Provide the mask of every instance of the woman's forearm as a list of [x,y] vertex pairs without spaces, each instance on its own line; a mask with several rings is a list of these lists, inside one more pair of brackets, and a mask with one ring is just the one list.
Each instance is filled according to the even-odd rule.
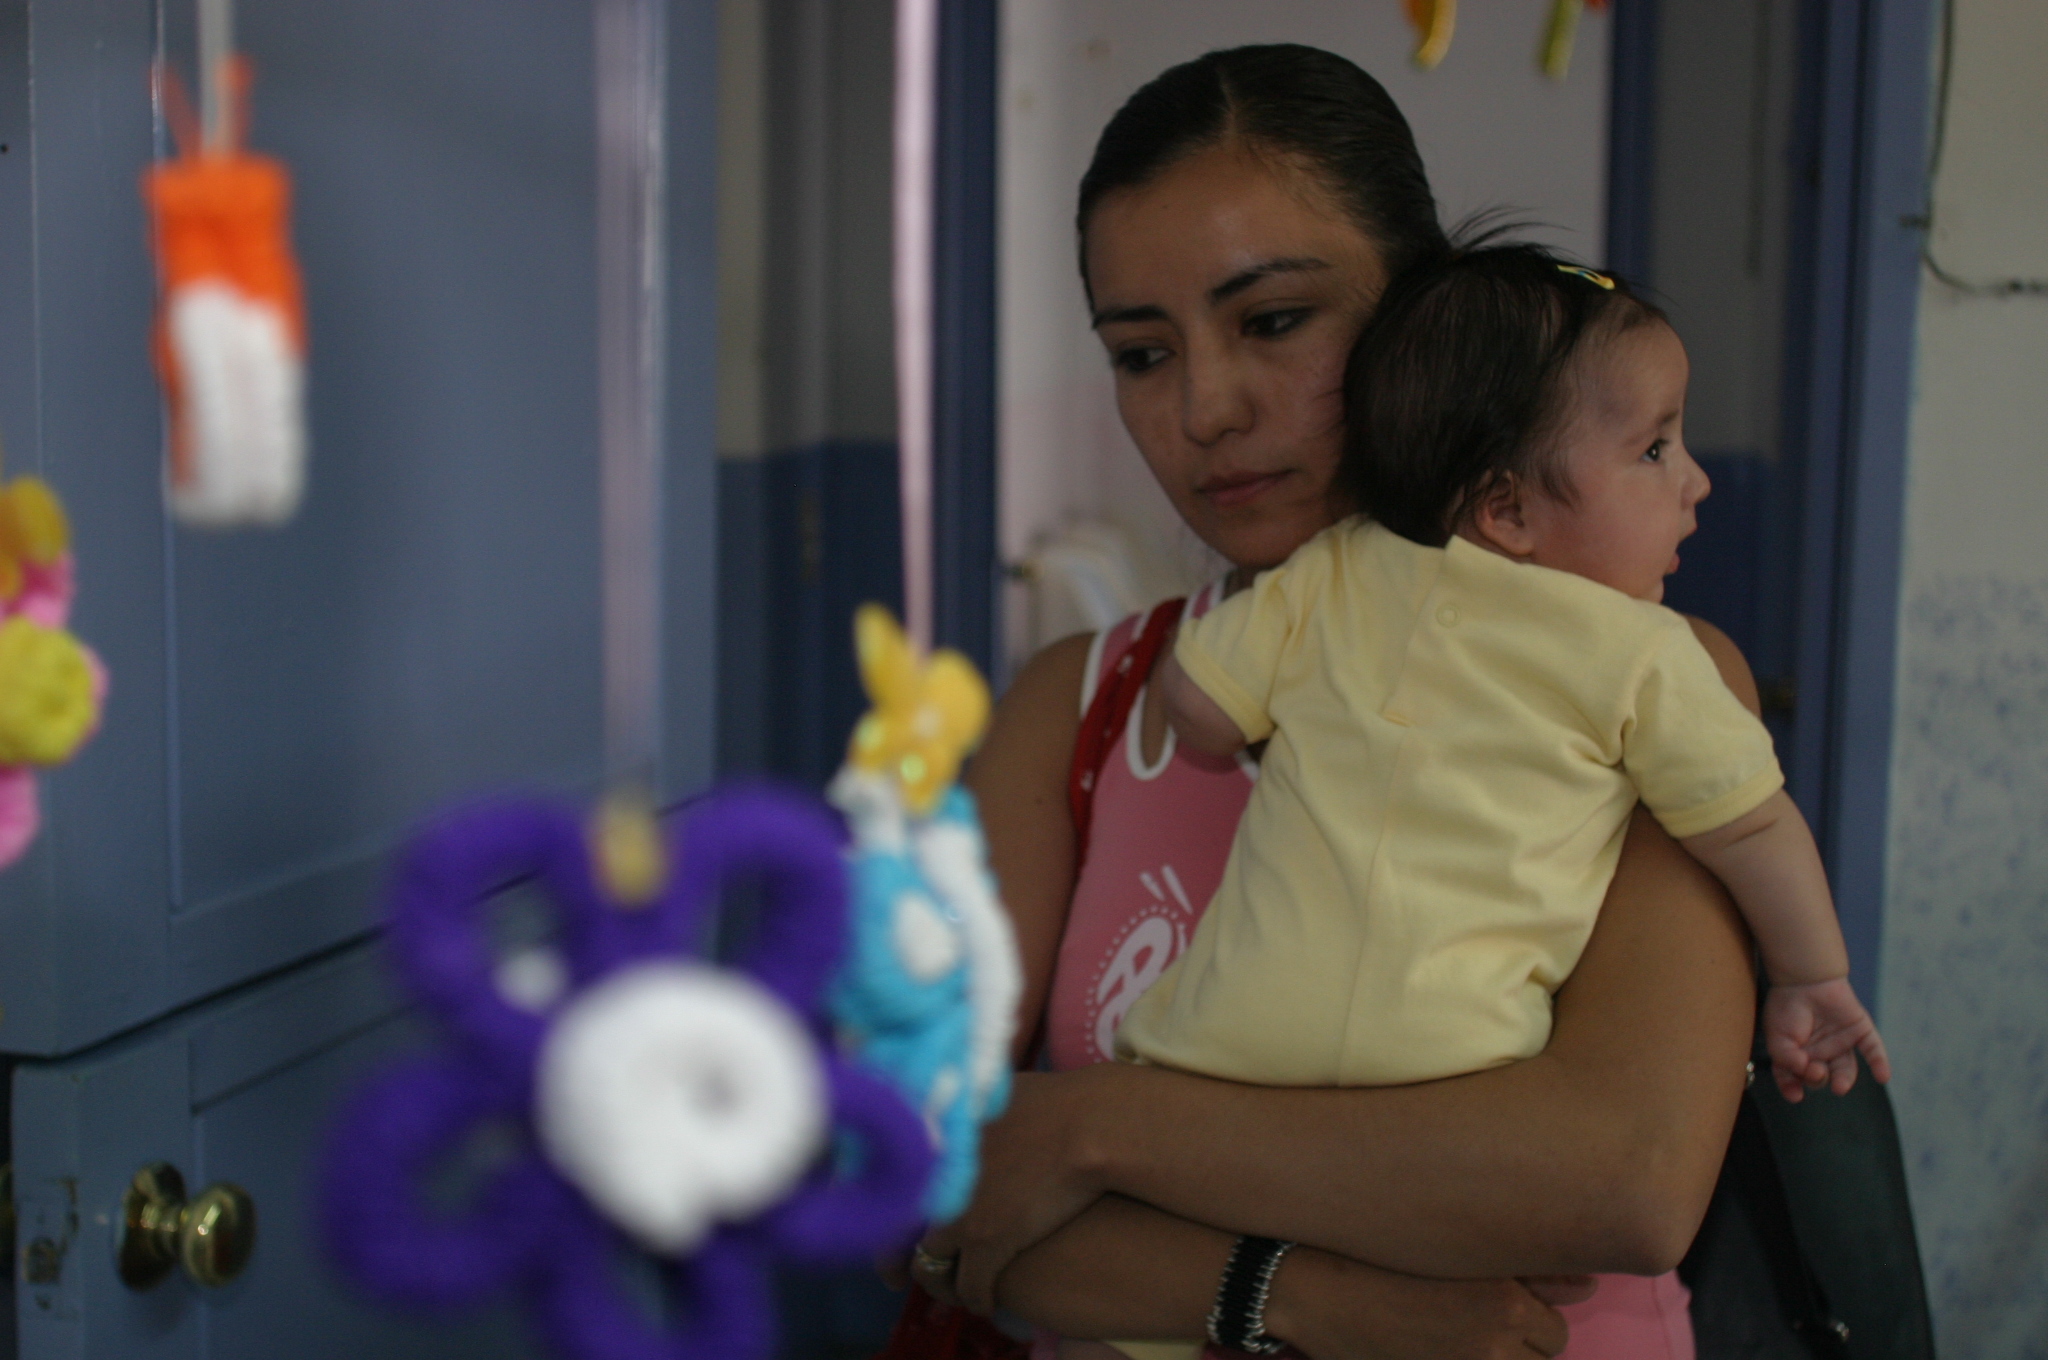
[[1746,935],[1718,883],[1646,816],[1639,813],[1602,922],[1557,1006],[1552,1041],[1537,1058],[1485,1072],[1411,1087],[1338,1090],[1258,1088],[1153,1069],[1121,1068],[1114,1099],[1093,1098],[1080,1116],[1076,1153],[1097,1185],[1225,1230],[1289,1238],[1403,1271],[1455,1277],[1669,1269],[1683,1253],[1711,1194],[1742,1085],[1755,1004]]
[[[1288,1253],[1271,1279],[1264,1314],[1265,1329],[1315,1360],[1371,1356],[1383,1360],[1440,1360],[1447,1355],[1550,1355],[1564,1346],[1567,1330],[1563,1320],[1543,1299],[1560,1304],[1589,1296],[1592,1282],[1551,1280],[1532,1286],[1513,1280],[1441,1281],[1398,1275],[1305,1246]],[[1064,1336],[1106,1340],[1200,1341],[1234,1238],[1138,1203],[1108,1196],[1015,1260],[999,1280],[998,1299],[1010,1312]]]
[[1009,1312],[1062,1335],[1092,1339],[1195,1340],[1204,1337],[1206,1315],[1235,1240],[1233,1236],[1116,1196],[1107,1196],[1012,1262],[999,1278],[996,1300]]

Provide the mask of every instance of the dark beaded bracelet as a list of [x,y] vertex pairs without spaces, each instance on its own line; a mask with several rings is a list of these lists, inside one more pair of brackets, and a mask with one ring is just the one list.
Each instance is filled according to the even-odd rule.
[[1209,1339],[1223,1348],[1258,1354],[1275,1354],[1284,1348],[1285,1342],[1264,1332],[1264,1312],[1273,1277],[1282,1259],[1295,1243],[1267,1238],[1246,1236],[1238,1238],[1221,1279],[1215,1303],[1207,1318]]

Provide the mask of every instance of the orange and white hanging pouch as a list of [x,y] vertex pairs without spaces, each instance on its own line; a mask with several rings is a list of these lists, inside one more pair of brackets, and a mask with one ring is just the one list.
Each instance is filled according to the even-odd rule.
[[142,187],[150,215],[161,290],[154,347],[169,409],[166,488],[171,510],[187,526],[211,528],[282,524],[292,516],[303,494],[307,449],[304,406],[306,331],[301,281],[289,240],[290,178],[282,163],[244,148],[249,82],[247,63],[235,57],[226,73],[234,112],[225,145],[208,145],[174,78],[160,71],[159,88],[179,153],[147,170]]

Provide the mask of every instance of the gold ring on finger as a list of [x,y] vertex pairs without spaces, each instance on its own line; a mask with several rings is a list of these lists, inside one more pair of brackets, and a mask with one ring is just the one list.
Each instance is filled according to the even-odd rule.
[[913,1248],[913,1265],[919,1270],[939,1277],[950,1276],[956,1269],[960,1259],[957,1253],[943,1257],[932,1256],[919,1244]]

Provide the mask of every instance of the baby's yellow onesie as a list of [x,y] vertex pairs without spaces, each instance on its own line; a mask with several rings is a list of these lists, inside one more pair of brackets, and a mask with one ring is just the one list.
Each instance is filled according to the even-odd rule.
[[[1639,797],[1675,837],[1709,832],[1754,809],[1784,784],[1767,730],[1737,700],[1681,616],[1576,575],[1512,561],[1454,537],[1445,549],[1426,548],[1357,518],[1322,532],[1283,564],[1178,633],[1176,658],[1252,741],[1271,738],[1217,892],[1184,953],[1134,1006],[1117,1033],[1119,1056],[1235,1080],[1282,1086],[1390,1085],[1440,1078],[1532,1056],[1548,1042],[1552,993],[1576,965],[1614,871],[1631,812]],[[1135,1360],[1193,1357],[1198,1347],[1117,1342]]]
[[1630,813],[1639,797],[1675,837],[1706,833],[1752,810],[1783,785],[1768,732],[1737,700],[1681,616],[1576,575],[1512,561],[1459,539],[1434,550],[1354,517],[1322,533],[1246,591],[1181,629],[1175,652],[1186,672],[1253,740],[1271,738],[1218,891],[1186,950],[1127,1016],[1117,1040],[1124,1056],[1236,1080],[1294,1086],[1401,1084],[1467,1072],[1534,1055],[1549,1038],[1551,994],[1576,965],[1617,862]]

